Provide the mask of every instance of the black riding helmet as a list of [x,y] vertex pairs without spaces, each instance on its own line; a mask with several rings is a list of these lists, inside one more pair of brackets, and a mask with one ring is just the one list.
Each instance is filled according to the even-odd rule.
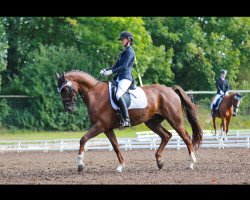
[[130,40],[132,43],[134,39],[134,38],[132,34],[132,33],[125,31],[123,31],[120,35],[118,39],[119,40],[123,39],[121,38],[126,38]]
[[222,70],[221,73],[221,74],[226,75],[227,73],[227,71],[226,70]]

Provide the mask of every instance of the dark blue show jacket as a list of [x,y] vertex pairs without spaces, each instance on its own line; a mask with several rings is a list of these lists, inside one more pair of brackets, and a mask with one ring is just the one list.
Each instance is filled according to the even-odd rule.
[[227,80],[226,79],[222,80],[220,76],[216,81],[217,94],[220,94],[220,90],[224,92],[224,93],[228,91],[229,91],[229,84]]
[[125,50],[122,52],[121,52],[115,65],[107,70],[112,70],[113,74],[116,74],[114,78],[114,80],[116,80],[118,76],[119,80],[126,79],[128,79],[132,81],[133,83],[132,69],[135,59],[135,54],[133,49],[131,46],[127,46]]

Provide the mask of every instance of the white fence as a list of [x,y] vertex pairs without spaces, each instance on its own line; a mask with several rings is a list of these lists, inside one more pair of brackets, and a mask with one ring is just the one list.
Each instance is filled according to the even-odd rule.
[[[25,151],[44,151],[42,152],[54,151],[79,150],[79,143],[80,139],[62,139],[60,140],[37,140],[15,141],[0,141],[0,151],[15,151],[19,153]],[[250,147],[250,130],[231,130],[225,138],[216,136],[214,136],[214,131],[210,130],[204,130],[203,135],[202,148],[225,148],[229,147],[248,148]],[[118,142],[121,149],[129,150],[136,149],[149,149],[153,150],[158,148],[161,141],[160,137],[154,133],[150,131],[143,132],[137,132],[137,137],[133,138],[118,138]],[[114,150],[110,142],[107,138],[93,138],[86,143],[85,148],[87,150]],[[175,131],[170,131],[173,135],[165,148],[171,148],[175,149],[186,148],[186,146],[182,139],[177,135]]]

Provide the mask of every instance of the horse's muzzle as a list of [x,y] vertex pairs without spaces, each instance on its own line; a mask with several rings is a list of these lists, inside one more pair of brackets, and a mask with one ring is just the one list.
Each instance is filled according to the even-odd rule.
[[74,112],[76,107],[74,106],[76,105],[65,105],[64,108],[65,112]]
[[233,111],[233,116],[237,116],[238,110],[238,108],[234,108]]

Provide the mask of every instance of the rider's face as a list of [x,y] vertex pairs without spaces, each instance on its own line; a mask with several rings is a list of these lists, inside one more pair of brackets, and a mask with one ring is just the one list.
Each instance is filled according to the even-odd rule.
[[129,41],[127,38],[123,38],[122,37],[121,42],[124,48],[126,46]]
[[226,74],[221,74],[221,77],[224,78],[226,77]]

